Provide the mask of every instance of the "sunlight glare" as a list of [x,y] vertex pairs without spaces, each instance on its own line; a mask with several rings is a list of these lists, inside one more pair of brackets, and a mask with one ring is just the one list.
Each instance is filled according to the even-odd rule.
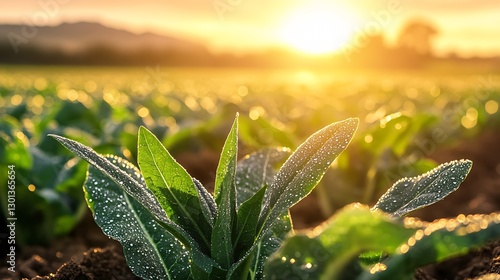
[[343,47],[353,35],[356,26],[354,16],[348,11],[339,7],[330,5],[319,5],[299,9],[291,13],[283,22],[278,31],[279,38],[289,46],[300,51],[311,54],[323,54],[333,52]]

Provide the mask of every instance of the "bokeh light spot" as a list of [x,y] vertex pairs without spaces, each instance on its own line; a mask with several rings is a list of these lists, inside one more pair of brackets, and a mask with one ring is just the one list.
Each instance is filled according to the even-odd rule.
[[36,90],[41,91],[46,89],[48,84],[46,80],[43,78],[36,78],[33,85]]
[[242,97],[246,96],[248,93],[248,88],[245,86],[239,86],[237,90],[239,96],[240,95]]
[[494,100],[490,100],[485,103],[485,109],[488,114],[493,114],[497,113],[498,109],[498,102],[497,102]]
[[20,105],[23,101],[23,97],[21,96],[22,95],[16,94],[12,96],[10,101],[12,102],[10,103],[14,106]]
[[147,108],[143,107],[141,107],[137,112],[140,117],[143,118],[148,116],[149,114],[149,110]]
[[364,137],[364,141],[367,143],[371,143],[373,140],[373,136],[369,134]]

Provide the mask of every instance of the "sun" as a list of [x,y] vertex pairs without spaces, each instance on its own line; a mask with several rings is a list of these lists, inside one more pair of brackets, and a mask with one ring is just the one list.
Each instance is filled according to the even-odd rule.
[[286,17],[282,22],[278,30],[278,35],[281,41],[294,49],[311,54],[323,54],[337,51],[343,47],[354,34],[356,25],[354,16],[345,9],[329,6],[315,6],[298,9]]

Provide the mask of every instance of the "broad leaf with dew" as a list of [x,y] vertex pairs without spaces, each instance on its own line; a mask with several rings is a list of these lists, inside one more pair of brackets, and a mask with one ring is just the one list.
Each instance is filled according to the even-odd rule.
[[106,158],[98,154],[90,148],[78,142],[56,135],[50,135],[68,149],[88,162],[100,172],[101,172],[123,189],[126,193],[132,197],[147,209],[156,221],[176,238],[190,251],[191,265],[191,273],[197,278],[208,279],[211,272],[219,267],[212,259],[201,251],[200,246],[181,226],[173,222],[169,219],[156,198],[150,190],[120,168],[112,163]]
[[[288,209],[294,205],[310,193],[317,184],[336,157],[346,148],[358,126],[359,119],[348,119],[330,125],[313,134],[301,145],[293,153],[285,162],[278,172],[276,177],[266,190],[263,207],[259,219],[259,224],[255,243],[245,255],[233,265],[229,271],[230,277],[234,277],[234,273],[243,267],[247,259],[259,246],[264,245],[260,243],[265,237],[272,241],[269,245],[276,241],[273,236],[277,237],[275,232],[269,237],[269,231],[275,229],[275,225],[281,223],[285,229],[288,221]],[[262,257],[266,259],[267,255]]]
[[238,119],[236,118],[224,145],[216,174],[214,195],[218,210],[217,216],[215,219],[213,232],[211,238],[211,256],[222,268],[227,269],[232,265],[234,254],[233,233],[235,229],[236,219],[236,196],[235,177],[236,171],[238,136],[237,138],[238,128]]
[[325,274],[331,275],[329,279],[338,279],[348,264],[362,252],[369,250],[393,252],[404,242],[415,233],[416,229],[406,229],[402,223],[394,220],[388,215],[380,211],[371,212],[368,207],[358,204],[353,204],[344,208],[322,225],[307,234],[300,233],[287,238],[279,249],[269,260],[265,268],[265,274],[271,279],[318,279]]
[[144,128],[139,131],[139,159],[140,171],[124,160],[100,155],[88,147],[60,136],[52,136],[67,148],[90,163],[88,179],[84,186],[88,204],[104,232],[122,243],[127,261],[136,274],[147,279],[287,279],[291,277],[302,279],[408,279],[417,267],[463,253],[469,248],[500,237],[499,215],[459,217],[428,224],[415,219],[399,218],[409,212],[442,199],[457,188],[471,168],[471,162],[464,160],[447,163],[424,175],[400,180],[386,193],[372,209],[358,204],[346,207],[323,225],[311,231],[294,234],[288,209],[311,192],[335,158],[345,149],[357,128],[358,119],[350,119],[329,125],[311,136],[287,159],[279,171],[275,171],[288,152],[283,149],[268,149],[257,152],[237,163],[238,139],[238,122],[236,118],[225,142],[216,174],[214,195],[208,192],[200,182],[189,175],[173,158],[153,134]]
[[239,161],[238,162],[236,173],[237,203],[237,207],[238,207],[266,185],[269,185],[274,179],[278,170],[278,164],[281,163],[290,155],[291,151],[287,148],[266,148],[249,155]]
[[[87,180],[84,185],[85,196],[90,209],[93,213],[94,219],[104,233],[122,244],[125,257],[129,266],[134,273],[148,279],[187,279],[191,277],[189,266],[189,252],[183,244],[159,224],[145,207],[128,194],[112,180],[94,167],[90,166]],[[140,185],[146,185],[139,170],[126,160],[113,156],[105,156],[111,163],[132,176]]]
[[396,182],[379,200],[372,209],[379,209],[396,217],[400,217],[405,215],[410,212],[434,203],[442,199],[456,190],[466,177],[472,166],[471,160],[460,160],[458,161],[453,161],[443,164],[428,172],[417,177],[409,178],[404,178]]
[[179,165],[163,146],[159,140],[149,131],[142,126],[139,130],[138,153],[138,162],[148,187],[158,200],[161,206],[166,212],[170,219],[177,224],[182,225],[185,230],[196,240],[205,253],[209,253],[211,229],[210,222],[206,219],[201,210],[202,207],[198,195],[198,191],[191,177],[183,167]]
[[481,214],[475,215],[460,215],[453,219],[440,219],[430,223],[421,222],[413,218],[407,218],[406,224],[410,227],[416,224],[421,224],[421,228],[403,244],[399,248],[394,255],[385,260],[374,269],[365,272],[358,279],[365,280],[402,279],[412,279],[417,268],[430,264],[443,261],[452,257],[462,255],[471,249],[481,246],[488,242],[500,239],[500,213],[493,213],[488,215]]
[[260,220],[262,227],[262,235],[271,226],[282,213],[294,205],[310,193],[317,184],[336,157],[346,148],[353,136],[357,128],[359,121],[358,119],[348,119],[346,120],[334,123],[320,130],[312,135],[302,144],[293,153],[286,161],[277,174],[275,179],[267,190],[267,194]]

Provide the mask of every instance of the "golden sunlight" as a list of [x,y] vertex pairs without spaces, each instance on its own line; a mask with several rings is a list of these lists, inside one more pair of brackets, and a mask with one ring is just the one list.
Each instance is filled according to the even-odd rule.
[[348,10],[333,6],[319,6],[308,7],[294,11],[285,19],[278,30],[278,35],[283,42],[294,49],[311,54],[321,54],[330,53],[340,49],[344,46],[353,35],[356,25],[355,17]]

